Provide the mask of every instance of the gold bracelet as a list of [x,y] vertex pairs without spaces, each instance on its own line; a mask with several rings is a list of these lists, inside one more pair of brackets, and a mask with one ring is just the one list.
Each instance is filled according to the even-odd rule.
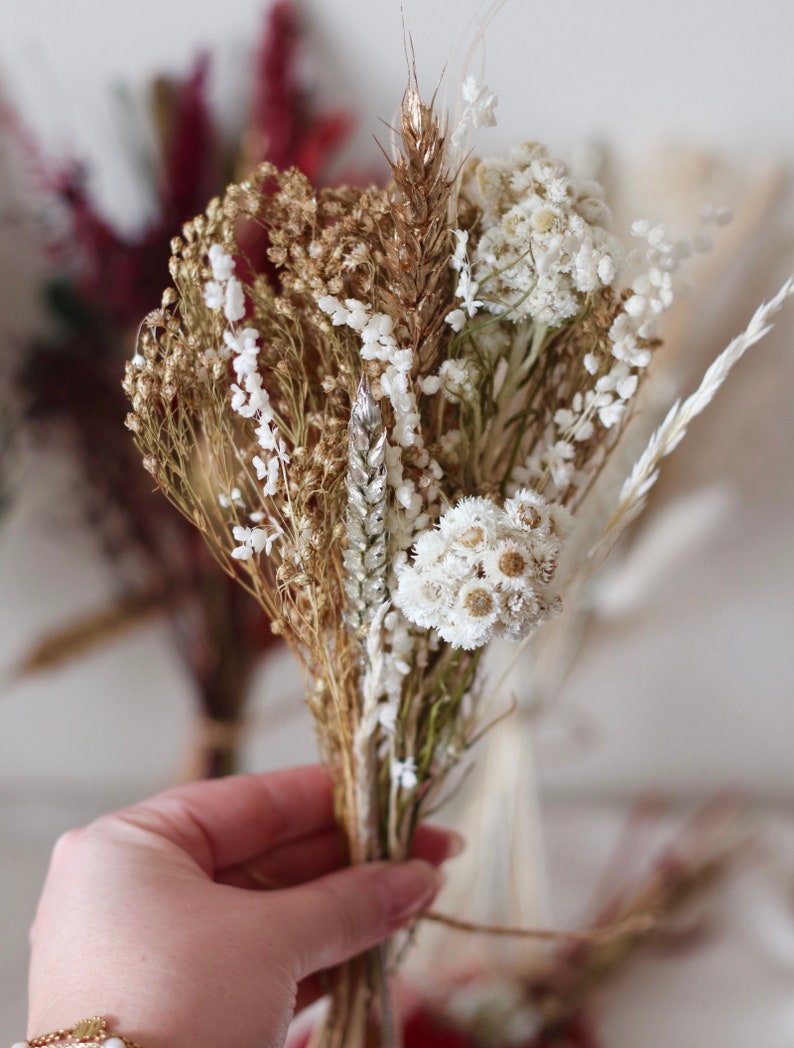
[[99,1015],[78,1021],[72,1028],[62,1029],[15,1044],[11,1048],[43,1048],[54,1045],[79,1045],[85,1048],[142,1048],[137,1043],[122,1037],[108,1035],[107,1020]]

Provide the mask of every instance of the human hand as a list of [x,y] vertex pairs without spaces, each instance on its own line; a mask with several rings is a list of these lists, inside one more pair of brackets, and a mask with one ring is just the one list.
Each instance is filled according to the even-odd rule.
[[420,827],[411,861],[343,867],[343,848],[334,824],[331,788],[326,772],[316,766],[177,787],[63,836],[56,846],[32,933],[28,1036],[37,1036],[96,1013],[108,1016],[112,1030],[149,1048],[259,1048],[282,1045],[291,1016],[323,992],[316,974],[378,944],[430,904],[441,885],[437,867],[460,848],[456,836],[439,829]]

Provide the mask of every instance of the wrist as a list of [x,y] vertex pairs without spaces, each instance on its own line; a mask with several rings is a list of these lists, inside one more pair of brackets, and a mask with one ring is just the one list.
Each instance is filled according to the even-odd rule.
[[57,1027],[46,1032],[29,1033],[26,1041],[17,1043],[11,1048],[48,1048],[58,1046],[81,1046],[81,1048],[143,1048],[139,1043],[116,1032],[111,1032],[110,1025],[106,1017],[94,1015],[80,1020],[68,1026]]

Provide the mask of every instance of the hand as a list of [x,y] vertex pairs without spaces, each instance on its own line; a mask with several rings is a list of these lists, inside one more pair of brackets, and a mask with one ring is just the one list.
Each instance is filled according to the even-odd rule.
[[430,904],[441,883],[436,867],[460,848],[458,838],[439,829],[420,828],[411,861],[343,867],[343,850],[333,819],[331,788],[326,773],[319,766],[199,783],[173,789],[65,835],[57,844],[33,928],[28,1036],[41,1035],[93,1014],[107,1015],[112,1030],[149,1048],[260,1048],[281,1045],[294,1012],[322,993],[316,974],[376,945]]

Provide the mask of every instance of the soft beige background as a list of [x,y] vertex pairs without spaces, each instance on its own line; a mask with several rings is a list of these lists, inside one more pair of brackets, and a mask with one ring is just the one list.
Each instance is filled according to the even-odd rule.
[[[794,671],[792,658],[794,563],[794,411],[794,308],[778,330],[743,363],[666,475],[656,510],[669,512],[667,526],[639,537],[634,559],[604,594],[604,614],[592,625],[557,706],[538,728],[537,747],[547,804],[556,912],[581,914],[628,798],[648,788],[696,799],[727,782],[741,786],[778,812],[767,826],[774,861],[744,890],[742,911],[730,895],[724,946],[700,966],[641,969],[610,1002],[609,1045],[677,1048],[718,1041],[723,1048],[778,1048],[794,1042],[794,1011],[790,1004],[793,876],[790,861]],[[794,8],[783,0],[759,0],[749,8],[680,0],[650,9],[624,0],[569,0],[545,5],[512,0],[495,18],[487,37],[486,79],[500,93],[500,125],[478,141],[486,151],[529,136],[569,154],[584,141],[608,142],[639,171],[637,155],[664,136],[726,156],[745,176],[734,181],[737,209],[773,164],[794,164],[790,113],[794,76],[787,51],[794,29]],[[22,1031],[25,936],[51,838],[63,827],[170,782],[188,741],[190,705],[186,684],[165,640],[152,626],[56,676],[34,680],[0,696],[0,1039],[16,1040]],[[262,5],[252,0],[220,5],[156,0],[2,0],[0,7],[0,84],[51,150],[71,150],[91,160],[99,196],[109,214],[132,227],[148,204],[129,172],[130,143],[146,144],[141,120],[120,124],[110,93],[123,84],[135,95],[153,71],[185,72],[198,47],[211,46],[216,57],[216,103],[233,119],[243,96],[242,65],[259,30]],[[110,585],[88,537],[78,531],[79,510],[66,467],[55,449],[23,486],[15,510],[0,529],[0,667],[9,663],[40,631],[102,601]],[[309,37],[307,72],[333,104],[349,104],[361,114],[356,156],[371,155],[373,133],[383,137],[406,78],[398,0],[308,0],[303,5]],[[743,265],[729,267],[711,289],[715,303],[690,330],[693,356],[715,354],[794,265],[791,205],[785,196],[760,236],[748,239]],[[291,763],[313,753],[295,674],[285,659],[264,673],[246,757],[251,768]],[[458,0],[404,0],[405,23],[412,34],[421,84],[431,90],[447,59],[453,84],[471,7]],[[0,327],[5,338],[35,318],[24,235],[5,194],[0,235]],[[646,200],[659,190],[648,164],[635,194]],[[691,983],[704,978],[706,1008],[692,1011]],[[290,719],[267,712],[292,697],[297,713]],[[0,190],[14,178],[0,153]],[[665,1015],[665,1022],[648,1024],[649,1007]],[[731,1022],[720,1025],[725,1001],[731,1001]],[[710,495],[688,503],[677,501],[705,489]],[[773,932],[763,938],[760,905]]]

